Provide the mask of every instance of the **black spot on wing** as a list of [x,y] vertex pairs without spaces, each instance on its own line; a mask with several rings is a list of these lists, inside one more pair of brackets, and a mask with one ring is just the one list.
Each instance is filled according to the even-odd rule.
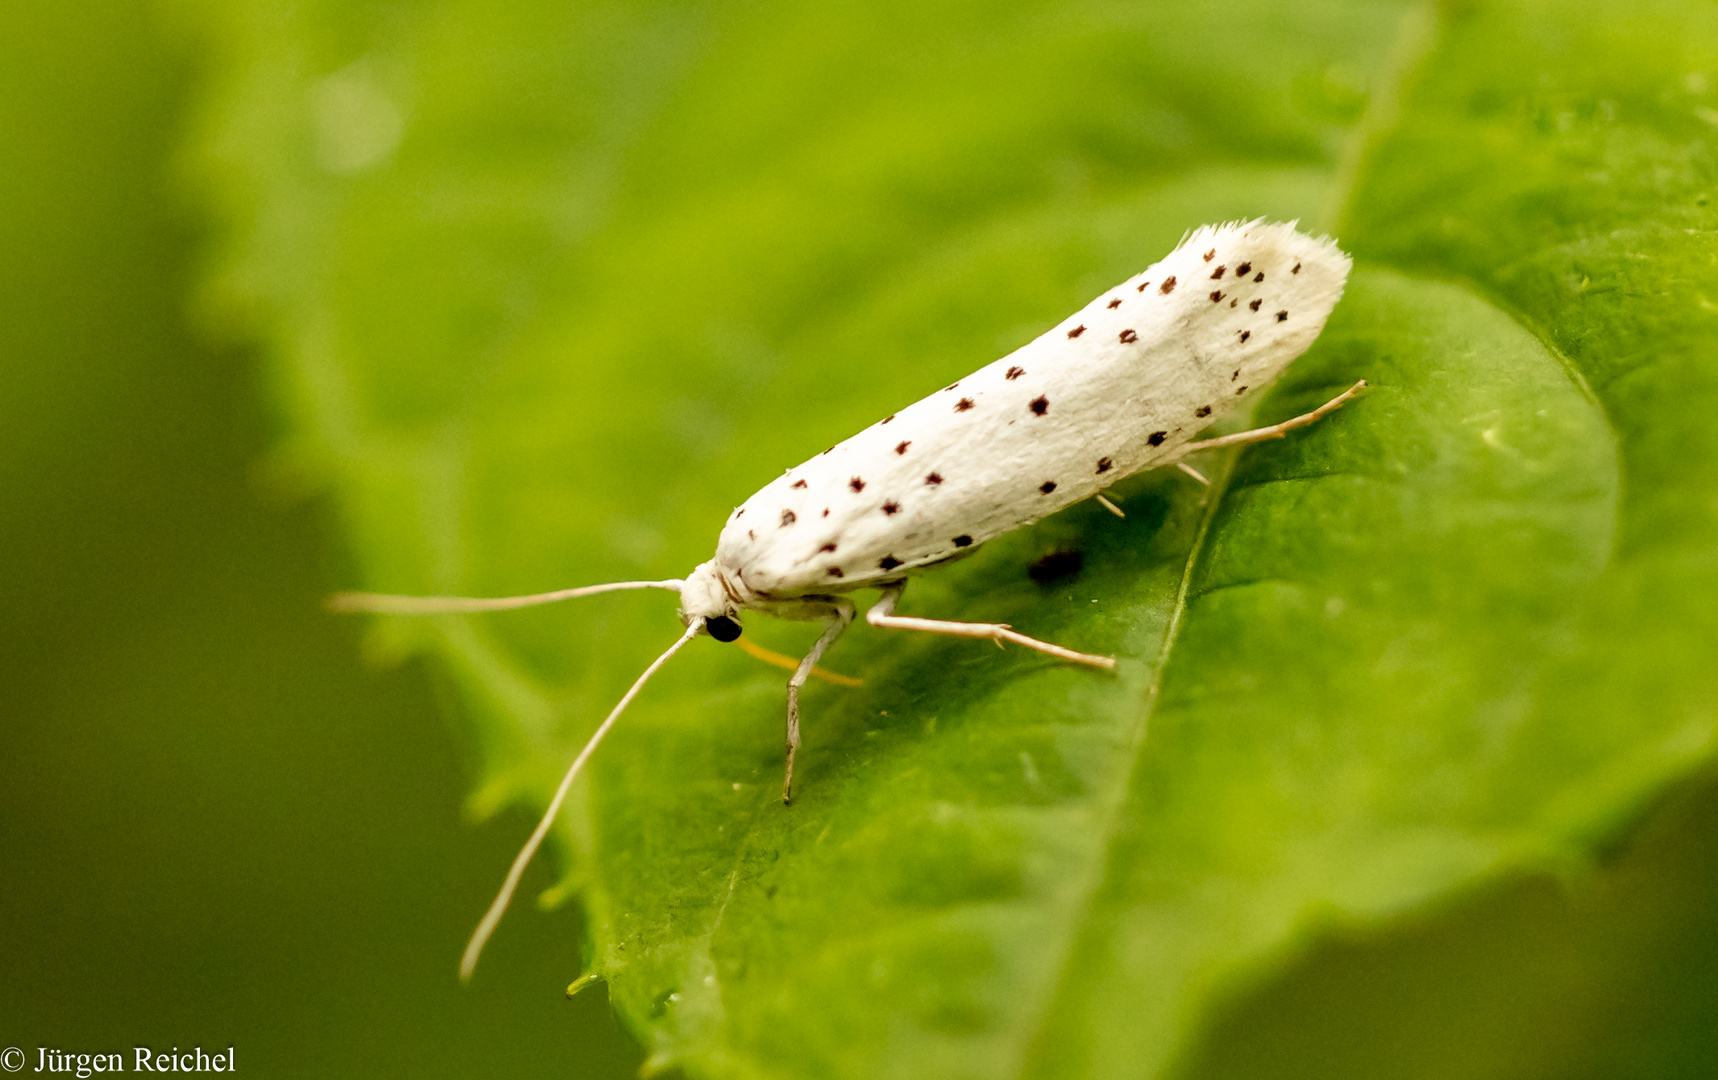
[[855,476],[850,479],[849,484],[850,489],[855,493],[859,493],[864,490],[866,483],[862,478]]
[[932,472],[925,477],[924,484],[931,486],[940,485],[943,481],[943,477],[938,473]]
[[1119,341],[1123,343],[1131,343],[1137,340],[1137,334],[1135,330],[1131,329],[1124,329],[1119,336]]
[[786,527],[795,523],[797,517],[793,510],[789,509],[785,509],[781,512],[780,527]]
[[881,569],[886,571],[895,569],[903,563],[892,556],[885,556],[880,560],[878,565]]
[[1083,325],[1078,325],[1067,332],[1067,337],[1071,339],[1079,337],[1087,328]]
[[904,440],[896,445],[894,452],[898,455],[904,455],[907,451],[911,444],[911,440]]
[[971,536],[967,535],[961,535],[953,538],[952,542],[956,547],[961,548],[970,546],[973,542]]
[[1048,400],[1046,396],[1040,396],[1029,403],[1029,410],[1036,416],[1042,416],[1046,414],[1048,407]]
[[972,399],[964,397],[958,400],[954,408],[956,412],[964,412],[973,408],[975,403]]
[[1149,445],[1154,446],[1161,445],[1165,440],[1168,433],[1160,430],[1152,433],[1148,438]]
[[1041,493],[1047,495],[1051,493],[1056,489],[1057,485],[1055,481],[1046,481],[1038,487]]
[[1025,374],[1025,369],[1017,366],[1011,366],[1005,374],[1005,379],[1011,381],[1016,379]]
[[1109,471],[1112,466],[1112,460],[1108,457],[1103,457],[1098,460],[1096,467],[1096,473],[1101,474]]
[[1175,276],[1171,275],[1164,280],[1159,290],[1162,295],[1167,295],[1173,292],[1176,286],[1177,281]]

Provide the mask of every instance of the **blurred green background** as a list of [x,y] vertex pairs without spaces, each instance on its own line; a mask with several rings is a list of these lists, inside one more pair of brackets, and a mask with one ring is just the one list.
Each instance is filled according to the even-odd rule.
[[[453,981],[456,954],[529,820],[520,812],[468,827],[459,810],[477,775],[477,748],[432,664],[373,670],[361,664],[358,629],[320,614],[319,597],[354,577],[329,507],[284,493],[265,464],[280,434],[252,354],[209,344],[191,326],[209,224],[176,172],[203,59],[149,10],[120,3],[8,6],[0,25],[0,529],[0,1045],[84,1052],[235,1044],[246,1073],[274,1076],[630,1076],[644,1056],[609,1016],[600,986],[567,1003],[561,988],[583,968],[576,910],[516,909],[469,989]],[[1588,872],[1491,882],[1484,891],[1378,929],[1331,933],[1249,993],[1223,1003],[1180,1069],[1190,1076],[1696,1077],[1718,1074],[1718,786],[1703,778],[1672,790]]]
[[473,830],[459,812],[475,768],[454,707],[419,663],[377,672],[360,663],[357,628],[319,610],[342,565],[341,544],[322,505],[270,496],[258,469],[274,437],[251,356],[201,345],[188,328],[189,295],[199,270],[200,222],[173,176],[197,63],[144,5],[127,3],[6,5],[0,26],[0,474],[0,1046],[96,1053],[151,1047],[235,1048],[242,1073],[260,1076],[631,1076],[642,1055],[609,1017],[601,986],[568,1002],[563,990],[580,969],[576,912],[518,908],[479,983],[456,982],[457,956],[529,822],[509,813]]

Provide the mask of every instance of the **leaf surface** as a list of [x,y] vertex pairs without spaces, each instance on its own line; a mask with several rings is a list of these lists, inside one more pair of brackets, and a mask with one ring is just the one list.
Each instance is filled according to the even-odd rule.
[[[1380,922],[1524,869],[1578,866],[1655,794],[1711,756],[1718,678],[1708,670],[1717,590],[1711,210],[1715,17],[1692,3],[1415,5],[1244,3],[1211,9],[897,4],[844,13],[813,5],[476,5],[449,1],[372,7],[283,3],[244,21],[191,7],[219,52],[195,160],[231,224],[210,288],[212,312],[263,336],[289,436],[281,461],[331,488],[345,509],[367,589],[487,595],[684,572],[706,556],[727,511],[778,471],[1023,342],[1207,221],[1262,215],[1331,227],[1360,263],[1323,337],[1260,406],[1262,422],[1293,415],[1364,376],[1366,397],[1290,439],[1206,461],[1210,492],[1171,472],[1120,485],[1126,520],[1080,506],[914,583],[905,613],[994,621],[1123,661],[1113,678],[978,644],[854,630],[826,662],[866,685],[810,691],[797,805],[781,807],[782,677],[703,640],[641,697],[577,791],[566,828],[599,973],[654,1062],[713,1077],[1165,1076],[1223,1002],[1335,924]],[[667,596],[633,593],[501,616],[386,623],[379,647],[434,651],[454,674],[485,751],[477,809],[545,798],[575,746],[676,629]],[[1025,567],[1063,546],[1084,554],[1078,577],[1039,586]],[[804,651],[813,631],[750,620],[747,633],[784,652]]]

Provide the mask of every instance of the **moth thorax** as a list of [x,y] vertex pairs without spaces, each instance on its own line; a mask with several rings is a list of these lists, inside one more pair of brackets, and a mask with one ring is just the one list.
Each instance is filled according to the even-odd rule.
[[688,625],[699,619],[706,620],[733,615],[748,606],[752,596],[742,583],[725,574],[714,559],[698,565],[683,582],[680,593],[680,612],[682,621]]

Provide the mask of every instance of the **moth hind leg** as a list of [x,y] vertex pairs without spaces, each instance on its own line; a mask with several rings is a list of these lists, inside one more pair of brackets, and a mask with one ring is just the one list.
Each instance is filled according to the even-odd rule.
[[1176,461],[1176,467],[1180,470],[1203,486],[1209,488],[1211,485],[1211,481],[1191,465],[1184,461]]
[[1311,424],[1340,407],[1356,396],[1369,384],[1361,379],[1342,393],[1311,411],[1273,425],[1186,444],[1182,448],[1183,455],[1230,446],[1245,445],[1273,438],[1282,438],[1291,430]]
[[1000,647],[1006,642],[1011,642],[1057,658],[1111,670],[1116,668],[1116,658],[1083,653],[1017,633],[1006,624],[983,623],[928,619],[895,615],[894,610],[906,584],[901,582],[884,587],[882,598],[867,611],[866,621],[877,628],[910,630],[954,636],[992,640]]

